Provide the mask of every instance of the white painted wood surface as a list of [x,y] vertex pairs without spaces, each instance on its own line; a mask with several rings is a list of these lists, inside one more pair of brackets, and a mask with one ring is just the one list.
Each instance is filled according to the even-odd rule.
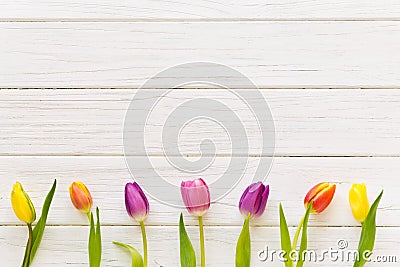
[[5,41],[0,43],[0,87],[9,87],[137,87],[165,68],[181,63],[197,61],[210,61],[224,64],[234,68],[246,75],[259,87],[355,87],[400,87],[399,69],[400,61],[400,42],[400,21],[322,21],[314,22],[304,21],[298,22],[264,21],[260,22],[100,22],[40,22],[34,23],[6,22],[0,23],[0,38]]
[[[87,226],[67,227],[48,227],[36,261],[32,266],[87,266],[88,260],[84,252],[88,244],[83,240],[88,234]],[[178,231],[177,225],[164,227],[147,227],[149,242],[149,266],[179,266],[179,243],[177,239]],[[240,227],[218,227],[205,227],[205,235],[207,239],[206,248],[207,261],[211,263],[208,266],[234,266],[234,254],[237,236],[241,229]],[[130,259],[127,253],[112,244],[113,239],[132,244],[141,251],[140,227],[103,227],[104,258],[102,266],[115,267],[131,266]],[[348,242],[348,251],[357,248],[358,236],[361,228],[345,228],[341,227],[325,228],[317,227],[309,229],[309,237],[314,241],[310,243],[310,249],[318,249],[318,253],[322,253],[323,250],[338,249],[337,241],[343,238]],[[258,252],[264,250],[267,245],[269,249],[279,250],[279,232],[276,228],[264,227],[253,227],[251,231],[252,237],[252,266],[267,266],[280,267],[285,265],[281,262],[276,261],[272,262],[268,261],[262,262],[258,260]],[[10,251],[2,257],[2,262],[7,262],[8,266],[19,266],[19,259],[24,251],[19,241],[25,238],[26,234],[25,228],[19,227],[9,227],[6,232],[4,228],[0,230],[0,235],[5,242],[1,242],[0,249]],[[377,232],[379,239],[376,243],[375,254],[380,256],[398,255],[396,238],[400,233],[394,228],[378,228]],[[353,265],[349,262],[332,262],[328,260],[322,264],[318,262],[310,262],[307,266],[342,266],[349,267]],[[194,247],[198,250],[198,234],[197,227],[188,227],[188,232],[193,242]],[[369,266],[397,266],[398,263],[386,263],[382,265],[378,263],[370,263]],[[295,229],[291,228],[292,236]]]
[[252,0],[248,1],[242,0],[234,1],[222,0],[210,1],[202,0],[194,2],[189,0],[171,1],[150,0],[122,1],[114,2],[107,0],[92,0],[88,1],[78,0],[71,1],[49,0],[18,1],[4,0],[0,2],[0,17],[4,19],[19,20],[49,20],[72,19],[85,20],[89,19],[100,20],[108,19],[135,20],[197,19],[201,20],[212,19],[238,20],[249,19],[368,19],[400,19],[400,6],[397,0],[383,0],[379,1],[367,0],[363,1],[359,0],[339,1],[322,0],[302,1],[283,0],[279,1],[272,0],[260,1]]
[[[104,245],[103,266],[130,266],[129,256],[111,243],[113,239],[133,244],[141,250],[139,227],[127,216],[124,209],[123,188],[125,183],[132,180],[123,159],[122,132],[126,108],[139,87],[149,78],[165,68],[182,63],[196,61],[212,61],[233,67],[248,76],[262,91],[273,113],[276,130],[276,156],[267,181],[272,188],[266,214],[252,223],[253,266],[284,266],[277,261],[264,263],[257,259],[257,252],[266,246],[279,250],[278,205],[283,202],[289,225],[295,226],[303,213],[302,199],[307,190],[318,181],[337,182],[337,193],[331,206],[322,215],[312,215],[310,222],[310,247],[321,250],[337,247],[337,241],[342,238],[349,242],[349,249],[356,248],[360,228],[351,216],[346,193],[353,182],[366,182],[371,200],[384,188],[385,193],[378,211],[378,230],[375,255],[397,257],[397,263],[368,263],[365,267],[397,266],[400,259],[397,246],[400,235],[400,208],[398,198],[400,187],[400,109],[400,2],[396,0],[284,1],[225,1],[109,1],[105,0],[71,1],[47,0],[20,1],[2,0],[0,4],[0,244],[1,266],[19,266],[22,258],[27,231],[12,213],[9,197],[13,182],[22,181],[39,212],[45,195],[54,179],[58,178],[58,186],[42,245],[33,266],[87,266],[87,220],[70,205],[68,186],[73,180],[82,180],[88,185],[102,213]],[[158,111],[160,115],[176,107],[176,103],[203,96],[221,100],[239,114],[251,133],[249,166],[245,171],[245,179],[225,198],[214,203],[205,218],[208,266],[234,266],[234,247],[243,221],[236,205],[242,191],[248,183],[260,159],[258,152],[260,146],[254,122],[245,112],[240,101],[223,91],[203,89],[179,90],[161,100]],[[183,211],[194,246],[198,249],[196,221],[183,209],[166,206],[151,199],[151,212],[147,222],[150,247],[150,266],[178,266],[179,253],[177,224],[179,213]],[[199,137],[213,137],[218,149],[214,164],[201,175],[210,181],[218,178],[230,160],[230,151],[223,134],[212,125],[203,122],[189,126],[181,138],[180,147],[185,157],[199,157]],[[177,172],[163,159],[159,135],[160,123],[156,121],[147,137],[152,163],[172,182],[192,178]],[[308,263],[307,266],[353,266],[349,263],[327,261],[320,263]],[[233,157],[245,157],[244,153],[235,153]],[[150,171],[142,168],[136,175]]]
[[[400,142],[398,132],[400,121],[400,90],[263,90],[262,93],[271,107],[276,127],[276,156],[374,156],[397,156],[400,152]],[[12,90],[0,91],[0,114],[3,136],[0,140],[0,155],[123,155],[122,131],[126,110],[136,90]],[[260,142],[258,126],[249,112],[242,109],[243,102],[224,90],[189,90],[181,89],[162,98],[154,110],[150,129],[146,134],[146,144],[147,152],[152,155],[163,155],[161,139],[162,114],[167,114],[176,108],[180,102],[195,98],[205,97],[218,99],[223,102],[241,117],[244,125],[249,131],[250,154],[257,155],[260,150]],[[216,144],[218,156],[231,154],[230,142],[221,128],[204,121],[187,126],[181,136],[179,144],[182,153],[194,156],[198,153],[200,138],[210,137]],[[211,151],[202,151],[206,154]]]

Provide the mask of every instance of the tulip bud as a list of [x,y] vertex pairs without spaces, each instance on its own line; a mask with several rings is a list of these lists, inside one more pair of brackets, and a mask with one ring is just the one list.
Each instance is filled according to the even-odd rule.
[[365,184],[353,184],[349,192],[349,200],[352,211],[354,217],[358,222],[363,223],[365,220],[369,211],[370,207],[367,195],[366,186]]
[[202,216],[206,213],[210,206],[210,194],[209,189],[207,185],[202,178],[200,178],[190,181],[183,181],[181,184],[181,194],[185,205],[188,211],[194,216],[198,217]]
[[71,200],[76,209],[83,213],[88,214],[91,210],[93,202],[92,197],[89,191],[85,185],[83,183],[79,182],[73,182],[70,186],[69,191]]
[[133,183],[127,183],[125,187],[125,203],[127,212],[129,215],[131,217],[138,222],[143,222],[146,218],[149,212],[149,203],[147,198],[142,190],[139,185],[135,182]]
[[335,184],[325,183],[320,183],[311,188],[310,190],[307,194],[304,200],[304,204],[307,209],[309,204],[312,202],[311,214],[312,213],[320,213],[326,209],[329,205],[333,198],[335,192],[336,186]]
[[261,216],[265,210],[265,209],[269,194],[269,185],[264,186],[262,182],[258,182],[252,184],[246,188],[239,202],[239,209],[242,215],[246,218],[249,216],[252,218],[255,218]]
[[11,195],[11,201],[14,212],[19,219],[20,220],[28,224],[29,224],[33,223],[36,219],[36,214],[35,209],[29,197],[19,182],[17,182],[13,187],[13,189]]

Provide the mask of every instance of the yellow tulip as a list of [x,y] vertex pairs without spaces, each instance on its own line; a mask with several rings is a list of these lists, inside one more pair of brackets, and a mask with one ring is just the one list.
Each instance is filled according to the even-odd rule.
[[24,222],[28,224],[29,224],[33,223],[36,219],[36,214],[35,209],[29,197],[19,182],[17,182],[13,187],[13,189],[11,195],[11,201],[14,212],[19,219]]
[[358,222],[363,223],[365,220],[369,211],[370,207],[367,195],[366,185],[364,184],[353,184],[349,192],[349,200],[352,211],[354,217]]

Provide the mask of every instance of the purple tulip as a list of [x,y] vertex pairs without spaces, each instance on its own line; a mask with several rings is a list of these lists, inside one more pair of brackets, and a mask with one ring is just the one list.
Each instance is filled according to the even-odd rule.
[[205,214],[208,209],[209,209],[210,205],[210,194],[209,189],[207,185],[203,179],[199,178],[192,181],[183,181],[181,184],[181,192],[184,203],[188,211],[194,216],[199,217]]
[[242,196],[239,203],[239,210],[246,219],[249,215],[252,219],[262,215],[265,209],[267,201],[269,194],[269,185],[264,186],[262,182],[254,183],[247,187]]
[[139,185],[135,182],[133,183],[127,183],[125,187],[125,203],[127,212],[132,218],[138,222],[143,222],[146,218],[149,212],[149,203],[147,198],[142,190]]

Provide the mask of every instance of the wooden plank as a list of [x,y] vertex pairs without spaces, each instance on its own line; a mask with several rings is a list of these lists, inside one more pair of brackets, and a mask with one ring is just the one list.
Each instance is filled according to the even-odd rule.
[[[276,155],[285,156],[318,156],[323,155],[338,156],[370,156],[374,155],[383,156],[399,155],[400,145],[398,134],[398,126],[400,122],[400,90],[262,90],[263,95],[269,104],[273,115],[276,131]],[[0,155],[123,155],[123,127],[125,115],[130,101],[137,90],[87,90],[0,90],[0,121],[2,132],[0,140]],[[161,98],[157,107],[152,114],[157,114],[153,118],[146,134],[146,152],[152,155],[164,155],[161,138],[163,118],[181,103],[193,99],[205,97],[218,100],[230,107],[242,120],[248,134],[249,154],[259,155],[261,135],[257,122],[243,102],[228,91],[220,90],[191,90],[181,89]],[[200,138],[210,138],[215,143],[218,155],[231,155],[231,142],[221,127],[206,120],[187,125],[180,136],[179,145],[182,153],[186,155],[199,155]],[[246,146],[234,151],[234,155],[247,155]],[[203,148],[203,155],[214,155],[214,150]],[[228,134],[235,138],[239,133],[235,131]],[[139,98],[138,102],[146,100]],[[139,133],[144,130],[138,128]]]
[[[87,242],[88,228],[83,227],[47,227],[44,236],[43,241],[32,267],[41,266],[78,266],[87,265]],[[358,239],[360,228],[309,228],[309,249],[315,251],[316,255],[321,255],[324,250],[339,251],[338,260],[334,261],[336,256],[332,256],[332,261],[327,256],[324,261],[316,262],[306,262],[307,266],[342,266],[352,266],[352,262],[345,260],[341,261],[342,257],[347,260],[347,256],[341,256],[342,251],[348,253],[357,248]],[[205,227],[207,266],[234,266],[235,246],[241,227]],[[179,252],[178,229],[174,227],[147,227],[149,246],[149,266],[179,266]],[[130,258],[127,253],[111,243],[114,239],[134,245],[138,250],[142,251],[139,227],[102,227],[103,243],[103,257],[102,266],[131,266]],[[251,229],[252,239],[252,259],[251,266],[274,266],[279,267],[283,265],[275,255],[273,261],[271,257],[264,262],[259,260],[258,254],[268,246],[269,251],[280,249],[279,228],[275,227],[255,227]],[[2,263],[6,266],[18,266],[23,256],[26,231],[24,227],[1,227],[0,232],[3,242],[1,242],[0,247],[3,252]],[[395,266],[399,260],[397,245],[395,237],[400,235],[400,228],[378,228],[376,243],[372,260],[376,260],[383,256],[394,256],[392,263],[386,262],[387,266]],[[196,250],[198,251],[198,231],[196,227],[188,227],[188,231]],[[341,239],[348,243],[348,248],[343,250],[338,249],[338,243]],[[369,267],[382,266],[377,262],[372,262],[365,265]],[[291,229],[292,235],[295,229]]]
[[136,87],[162,70],[183,62],[206,61],[216,62],[230,66],[245,74],[259,87],[294,87],[301,88],[328,87],[398,87],[400,83],[399,73],[400,51],[400,21],[379,21],[359,22],[353,21],[319,22],[280,22],[187,22],[183,23],[167,22],[148,23],[144,22],[119,23],[83,22],[60,23],[56,22],[33,23],[9,22],[0,23],[0,38],[5,41],[0,43],[0,87],[51,87]]
[[142,0],[132,1],[121,1],[117,3],[111,3],[105,0],[75,1],[65,1],[43,0],[35,1],[33,5],[31,1],[21,1],[3,0],[0,4],[0,19],[20,19],[30,20],[35,19],[39,20],[48,19],[144,19],[152,20],[167,19],[232,19],[236,20],[243,19],[395,19],[400,17],[399,8],[399,2],[395,0],[387,0],[377,1],[367,0],[337,1],[333,2],[328,0],[314,1],[294,1],[288,0],[278,1],[248,1],[240,0],[233,2],[225,0],[209,1],[202,0],[194,2],[186,1],[146,1]]
[[[365,182],[368,186],[369,197],[372,202],[382,188],[386,190],[378,211],[377,221],[379,226],[399,226],[400,211],[397,198],[400,187],[398,176],[400,169],[400,158],[379,158],[299,157],[277,157],[274,162],[266,183],[271,185],[271,193],[265,215],[254,222],[255,225],[278,226],[278,208],[280,201],[284,205],[289,225],[296,225],[304,212],[303,199],[308,190],[316,183],[324,181],[337,183],[336,195],[330,207],[323,214],[311,216],[310,224],[314,226],[356,226],[357,222],[353,219],[348,202],[348,191],[352,183]],[[133,222],[126,213],[124,203],[124,184],[132,180],[122,157],[80,157],[1,157],[0,164],[0,198],[0,225],[14,225],[20,223],[11,210],[9,196],[13,183],[18,180],[22,182],[39,211],[46,193],[49,189],[54,178],[58,178],[58,186],[48,223],[58,225],[80,225],[86,223],[87,218],[74,209],[70,202],[68,190],[69,184],[75,180],[81,180],[87,184],[91,191],[96,204],[101,208],[103,223],[109,225],[128,225]],[[178,171],[162,157],[151,157],[154,168],[161,174],[160,182],[153,186],[164,186],[166,192],[174,188],[161,183],[162,179],[179,185],[180,181],[201,176],[209,182],[218,180],[225,171],[234,177],[243,174],[242,180],[227,196],[213,203],[205,218],[206,225],[242,225],[242,220],[237,205],[244,188],[249,184],[259,163],[259,158],[250,158],[247,170],[227,168],[230,161],[228,157],[216,158],[214,162],[208,169],[196,174],[190,174]],[[150,225],[177,225],[180,212],[188,213],[183,209],[167,206],[151,198],[151,212],[147,222]],[[146,177],[151,169],[138,167],[134,173],[134,177]],[[191,224],[197,223],[195,219],[186,215],[186,223]]]

